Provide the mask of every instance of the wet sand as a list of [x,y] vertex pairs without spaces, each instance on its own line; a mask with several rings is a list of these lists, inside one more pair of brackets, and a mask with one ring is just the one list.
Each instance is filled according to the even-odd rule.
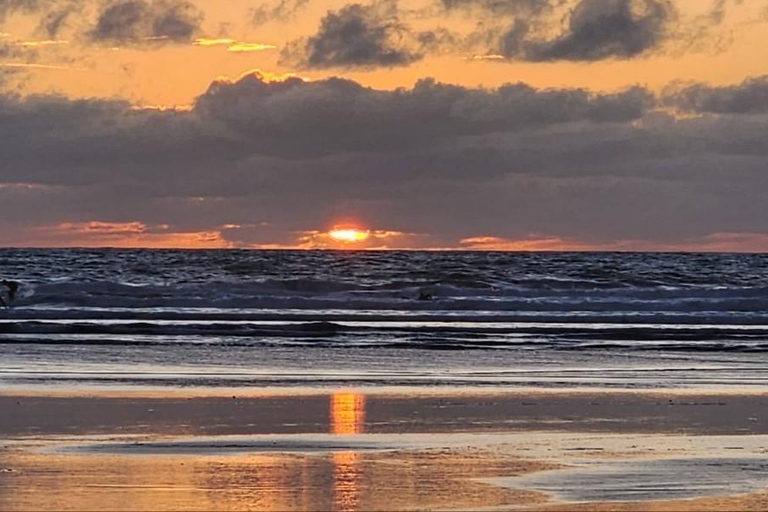
[[534,391],[476,392],[441,390],[413,395],[347,391],[304,394],[270,394],[251,391],[229,395],[176,390],[172,393],[37,392],[0,394],[0,510],[374,510],[475,509],[508,510],[768,510],[768,396],[759,393],[541,392]]

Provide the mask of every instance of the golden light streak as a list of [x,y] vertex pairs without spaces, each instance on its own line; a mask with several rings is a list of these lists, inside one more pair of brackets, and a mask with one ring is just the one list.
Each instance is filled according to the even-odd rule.
[[502,55],[492,54],[490,55],[474,55],[472,56],[472,60],[503,60],[506,58]]
[[360,473],[361,453],[349,451],[347,452],[336,452],[333,454],[334,476],[334,510],[341,512],[350,512],[359,510],[360,492]]
[[26,63],[0,63],[0,67],[9,68],[24,68],[29,69],[52,70],[81,71],[90,71],[83,68],[78,68],[65,66],[53,65],[38,64]]
[[206,47],[223,46],[227,46],[227,51],[233,53],[241,53],[254,52],[268,50],[277,48],[278,47],[272,44],[244,42],[229,38],[215,38],[211,39],[205,38],[197,38],[191,43],[195,46]]
[[192,111],[194,107],[191,105],[133,105],[128,109],[131,111],[147,111],[170,112],[188,112]]
[[261,51],[273,49],[277,48],[275,45],[258,43],[251,43],[237,42],[230,45],[227,50],[229,52],[236,53],[240,53]]
[[39,236],[40,243],[33,244],[54,247],[74,246],[87,247],[154,248],[184,248],[188,249],[203,248],[230,248],[234,245],[224,238],[219,230],[203,231],[173,231],[168,224],[148,225],[140,221],[126,222],[113,222],[92,221],[88,222],[66,222],[55,225],[34,228],[35,233]]
[[238,42],[234,39],[226,38],[214,38],[210,39],[206,38],[196,38],[192,43],[193,45],[207,47],[207,46],[230,45]]
[[328,233],[331,238],[337,241],[349,243],[363,242],[369,238],[370,232],[366,230],[366,231],[359,230],[355,228],[342,228],[340,229],[333,229]]
[[365,417],[365,396],[358,393],[349,392],[347,393],[334,393],[331,397],[330,411],[331,427],[332,433],[338,435],[351,435],[363,433]]
[[[334,509],[340,511],[349,511],[358,510],[360,493],[359,478],[361,457],[359,453],[350,451],[334,453],[332,458],[334,466]],[[338,435],[351,435],[363,433],[365,418],[365,396],[361,394],[352,392],[336,393],[331,395],[330,411],[331,429],[332,433]]]
[[228,76],[219,76],[213,83],[226,83],[228,84],[235,83],[251,75],[255,75],[261,82],[268,83],[285,82],[289,80],[296,79],[306,82],[310,82],[311,80],[305,77],[300,76],[294,73],[274,73],[254,68],[242,74],[234,79]]
[[20,46],[28,48],[35,48],[48,46],[67,45],[70,43],[66,40],[44,40],[42,41],[28,41],[20,42],[19,45]]

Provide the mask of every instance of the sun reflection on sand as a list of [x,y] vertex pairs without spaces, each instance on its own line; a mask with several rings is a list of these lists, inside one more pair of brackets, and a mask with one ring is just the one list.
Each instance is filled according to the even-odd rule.
[[365,396],[358,393],[347,392],[343,393],[334,393],[331,397],[330,413],[331,421],[331,433],[338,435],[350,435],[363,433],[365,417]]
[[[238,407],[236,415],[227,418],[233,430],[258,415],[260,423],[234,434],[245,438],[218,437],[205,428],[222,420],[219,400],[185,399],[173,417],[176,422],[148,424],[139,436],[114,434],[104,439],[92,437],[104,431],[105,402],[118,398],[80,399],[76,403],[86,421],[63,440],[55,433],[33,432],[33,436],[0,448],[0,493],[0,510],[252,510],[275,511],[300,510],[334,510],[344,512],[371,510],[475,509],[482,507],[543,504],[547,498],[541,493],[508,488],[472,480],[513,476],[553,468],[537,461],[520,460],[517,455],[470,446],[466,448],[382,451],[358,448],[355,437],[370,429],[371,409],[385,399],[346,391],[327,396],[284,398],[273,403],[261,398],[246,402],[253,407]],[[178,406],[177,400],[152,398],[138,404],[160,411]],[[33,414],[24,421],[30,423],[41,417],[48,401],[37,404],[27,397],[20,398]],[[379,429],[398,424],[398,411],[385,418],[378,409],[375,421],[391,421]],[[139,420],[129,415],[124,402],[119,401],[126,429]],[[70,425],[68,418],[56,416],[54,427],[61,429]],[[308,452],[295,449],[313,439],[318,444]],[[435,439],[453,432],[448,425],[445,432],[431,432]],[[292,426],[303,420],[306,427],[297,433]],[[156,450],[148,447],[158,442],[168,449]],[[253,429],[254,443],[249,449],[249,429]],[[316,432],[320,423],[325,433]]]
[[[343,452],[335,452],[332,457],[334,468],[334,498],[333,502],[334,510],[345,511],[343,512],[358,510],[360,498],[360,471],[361,453],[345,451]],[[331,394],[330,403],[331,433],[338,435],[351,435],[363,433],[365,417],[365,396],[357,393],[348,392]]]

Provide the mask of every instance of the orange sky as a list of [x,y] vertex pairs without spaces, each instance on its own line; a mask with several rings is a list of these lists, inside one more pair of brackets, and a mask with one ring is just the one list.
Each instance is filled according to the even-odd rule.
[[[695,83],[708,87],[731,86],[739,102],[739,88],[768,73],[768,63],[757,50],[768,47],[768,4],[763,0],[573,0],[559,2],[510,0],[506,5],[548,5],[538,14],[516,10],[494,13],[489,0],[453,0],[467,8],[445,9],[444,0],[350,2],[286,0],[112,0],[52,1],[34,10],[0,6],[0,96],[11,105],[29,105],[40,100],[67,103],[70,113],[86,104],[114,105],[120,120],[99,120],[85,138],[72,141],[72,147],[85,148],[58,177],[36,178],[38,171],[26,156],[0,177],[0,196],[5,197],[4,223],[0,230],[8,245],[305,248],[451,248],[491,250],[768,250],[763,224],[755,220],[763,212],[750,195],[765,186],[754,150],[726,148],[706,160],[696,144],[712,149],[722,140],[717,132],[760,134],[763,110],[747,111],[740,105],[733,120],[711,110],[691,114],[665,106],[658,98]],[[505,84],[524,83],[543,97],[549,91],[582,89],[602,98],[638,85],[660,103],[610,129],[588,120],[533,121],[530,128],[473,133],[474,128],[457,128],[454,140],[429,140],[412,146],[371,124],[370,139],[376,150],[340,139],[318,119],[318,133],[327,151],[308,138],[305,153],[289,154],[293,139],[305,132],[287,124],[300,111],[326,113],[326,104],[286,105],[288,98],[255,107],[244,98],[239,109],[269,108],[271,113],[249,112],[254,120],[270,115],[272,134],[285,129],[285,138],[257,150],[213,148],[223,165],[207,159],[199,167],[173,158],[161,170],[148,149],[131,149],[135,136],[93,153],[89,149],[103,128],[136,124],[153,108],[163,120],[146,124],[164,134],[151,140],[183,146],[191,127],[163,128],[174,112],[196,120],[202,115],[199,98],[218,80],[236,95],[244,93],[248,76],[285,76],[333,86],[327,79],[339,76],[361,86],[416,95],[415,84],[424,79],[457,86],[472,98],[479,89],[496,96]],[[390,37],[385,44],[370,37],[377,27],[367,26],[363,44],[402,48],[421,42],[426,33],[437,39],[405,54],[407,62],[338,64],[349,41],[326,40],[334,48],[320,66],[296,52],[354,8],[372,18]],[[638,51],[576,39],[579,20],[593,15],[607,25],[623,4],[641,21],[655,7],[664,13],[663,24],[636,33],[646,47]],[[48,138],[22,150],[53,163],[63,158],[52,149],[68,132],[29,122]],[[511,26],[520,20],[532,31],[523,42],[531,53],[495,58]],[[351,244],[327,236],[339,218],[351,220],[372,235]],[[148,19],[131,26],[104,22],[109,8],[128,3]],[[551,52],[558,40],[609,53],[536,57],[535,52]],[[207,121],[205,144],[231,136],[233,128]],[[190,26],[166,25],[172,36],[156,36],[170,14],[190,17]],[[626,232],[604,223],[614,210],[625,216]],[[596,163],[589,150],[605,155],[620,147],[632,152]],[[555,163],[560,152],[573,152],[581,174],[572,178],[568,156]],[[654,150],[635,150],[633,146],[669,144],[653,162]],[[211,191],[219,171],[233,190]],[[697,157],[713,168],[688,176]],[[66,10],[54,34],[41,27]],[[713,209],[722,213],[707,220],[696,212]],[[249,137],[252,121],[234,128]],[[474,178],[474,169],[493,169],[486,177]],[[189,179],[177,176],[189,164]],[[301,219],[295,207],[309,208]]]
[[[345,6],[343,1],[310,2],[288,21],[271,21],[257,27],[251,20],[255,4],[250,0],[195,0],[205,14],[200,35],[209,38],[228,38],[236,41],[274,45],[276,49],[248,52],[228,52],[228,45],[196,46],[190,43],[139,49],[124,46],[86,43],[76,29],[97,14],[96,8],[87,9],[60,37],[66,44],[42,48],[35,64],[53,66],[57,68],[30,68],[13,84],[22,86],[24,93],[54,92],[73,97],[124,97],[139,104],[160,105],[187,105],[218,76],[236,77],[252,69],[278,73],[298,72],[303,76],[315,79],[341,75],[373,87],[389,89],[411,85],[421,78],[433,77],[439,81],[464,85],[495,87],[505,83],[520,81],[539,87],[579,87],[607,91],[638,84],[658,89],[676,81],[699,81],[721,84],[737,83],[747,77],[768,73],[768,61],[755,57],[755,49],[768,47],[765,6],[763,0],[745,0],[728,11],[724,22],[699,41],[672,41],[665,50],[629,60],[606,60],[588,63],[574,62],[527,63],[472,59],[472,53],[459,51],[452,55],[432,56],[411,66],[385,69],[353,69],[297,70],[279,62],[280,51],[289,41],[312,34],[324,13]],[[8,18],[2,30],[6,41],[41,41],[35,15],[19,14]],[[715,3],[708,0],[676,0],[679,29],[693,23]],[[410,23],[454,28],[465,32],[474,25],[465,17],[451,16],[427,20],[414,16]],[[418,5],[429,6],[429,2],[408,3],[409,9],[416,10]],[[261,5],[274,6],[280,2],[274,0]]]

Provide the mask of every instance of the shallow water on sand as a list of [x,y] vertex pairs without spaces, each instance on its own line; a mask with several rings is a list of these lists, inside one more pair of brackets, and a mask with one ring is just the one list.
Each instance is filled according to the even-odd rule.
[[[395,510],[513,508],[570,507],[578,503],[668,501],[666,510],[687,510],[691,500],[719,495],[729,506],[715,502],[696,510],[737,510],[747,493],[759,493],[768,483],[768,467],[763,459],[768,440],[765,422],[758,422],[740,435],[730,435],[751,425],[741,417],[764,406],[762,396],[723,396],[610,394],[428,395],[411,397],[340,392],[329,395],[263,397],[154,397],[18,395],[2,397],[3,410],[15,409],[20,420],[0,419],[0,510]],[[694,435],[680,435],[695,424]]]
[[768,486],[768,464],[763,457],[723,458],[692,457],[685,459],[656,459],[626,462],[594,462],[572,469],[549,471],[518,477],[487,479],[481,481],[512,488],[529,489],[544,492],[559,500],[570,502],[626,502],[680,500],[710,496],[747,494],[762,491]]

